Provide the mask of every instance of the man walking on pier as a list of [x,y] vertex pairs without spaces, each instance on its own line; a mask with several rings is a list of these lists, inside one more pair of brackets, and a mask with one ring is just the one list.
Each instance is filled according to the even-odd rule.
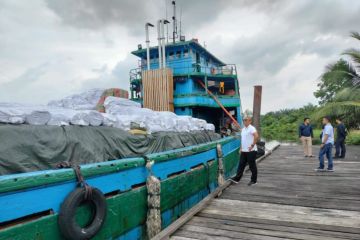
[[307,157],[313,157],[312,152],[312,146],[313,130],[311,125],[310,124],[310,120],[307,116],[305,119],[304,117],[304,122],[299,127],[299,137],[303,145],[304,151],[304,156]]
[[230,179],[232,182],[237,183],[239,182],[242,176],[246,166],[248,163],[252,174],[251,176],[251,180],[248,184],[249,186],[253,185],[257,183],[257,169],[256,162],[257,148],[256,144],[258,139],[258,134],[255,127],[251,125],[252,119],[252,114],[250,110],[246,110],[244,114],[244,127],[241,131],[241,138],[240,159],[236,176]]
[[345,158],[346,149],[345,146],[345,141],[347,133],[346,134],[346,129],[340,117],[338,117],[336,118],[337,128],[337,136],[335,144],[336,151],[334,159],[335,158]]
[[332,148],[334,143],[334,131],[332,126],[330,122],[330,117],[326,116],[327,117],[323,117],[322,123],[325,125],[323,130],[322,137],[322,143],[320,147],[319,158],[319,164],[320,162],[319,168],[316,169],[316,171],[324,171],[324,156],[325,154],[328,160],[328,166],[327,171],[333,172]]

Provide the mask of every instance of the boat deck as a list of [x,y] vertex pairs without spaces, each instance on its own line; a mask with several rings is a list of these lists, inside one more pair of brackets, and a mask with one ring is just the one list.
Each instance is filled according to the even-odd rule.
[[[177,240],[196,239],[264,239],[268,240],[277,239],[304,239],[308,240],[317,239],[360,239],[360,147],[354,146],[348,146],[346,159],[334,159],[334,173],[326,172],[318,173],[313,170],[319,165],[317,157],[304,159],[301,146],[281,146],[258,165],[259,173],[258,185],[250,187],[246,186],[251,174],[247,172],[241,182],[226,189],[220,197],[211,201],[210,204],[174,233],[171,239]],[[315,153],[318,153],[318,147],[314,147]]]

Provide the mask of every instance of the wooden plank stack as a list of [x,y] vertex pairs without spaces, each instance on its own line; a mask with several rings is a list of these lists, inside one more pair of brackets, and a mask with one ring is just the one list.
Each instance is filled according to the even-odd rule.
[[166,68],[162,69],[146,70],[142,71],[143,91],[143,104],[145,108],[151,109],[155,111],[169,111],[174,112],[173,95],[173,74],[171,69]]

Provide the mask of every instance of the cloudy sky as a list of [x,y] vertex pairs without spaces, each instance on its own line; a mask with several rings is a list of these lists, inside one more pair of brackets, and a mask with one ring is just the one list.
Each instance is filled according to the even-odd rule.
[[[25,102],[37,104],[95,87],[118,87],[128,89],[128,74],[130,69],[137,66],[139,60],[129,53],[136,48],[138,43],[144,43],[144,23],[148,21],[153,22],[171,12],[171,0],[143,0],[139,1],[127,0],[33,0],[29,1],[15,0],[0,0],[0,102],[7,101]],[[301,106],[310,102],[317,103],[313,95],[318,79],[326,64],[337,60],[344,49],[355,46],[356,42],[349,38],[349,31],[360,31],[360,1],[346,0],[300,0],[296,1],[236,0],[177,0],[178,7],[182,9],[182,29],[187,39],[198,38],[201,44],[206,43],[206,48],[225,62],[237,65],[244,109],[252,107],[253,85],[263,85],[263,99],[262,112]],[[152,43],[155,43],[155,31],[151,32]]]

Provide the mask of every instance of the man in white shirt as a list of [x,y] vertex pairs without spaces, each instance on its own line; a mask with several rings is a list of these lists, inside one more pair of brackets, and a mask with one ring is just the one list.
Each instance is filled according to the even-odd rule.
[[249,186],[253,185],[257,183],[257,169],[256,162],[257,148],[256,144],[258,139],[258,134],[255,127],[251,125],[252,119],[252,115],[250,111],[246,111],[243,120],[244,124],[244,128],[242,128],[241,133],[241,138],[240,159],[236,176],[230,179],[232,182],[237,183],[239,182],[242,176],[246,166],[248,163],[252,174],[251,176],[251,180],[248,184]]
[[320,147],[319,158],[319,167],[315,170],[318,171],[324,171],[324,156],[325,154],[328,160],[328,166],[327,171],[331,172],[335,171],[333,169],[332,149],[334,142],[334,131],[332,126],[330,122],[330,117],[327,116],[323,118],[322,123],[324,124],[324,128],[322,134],[322,143]]

